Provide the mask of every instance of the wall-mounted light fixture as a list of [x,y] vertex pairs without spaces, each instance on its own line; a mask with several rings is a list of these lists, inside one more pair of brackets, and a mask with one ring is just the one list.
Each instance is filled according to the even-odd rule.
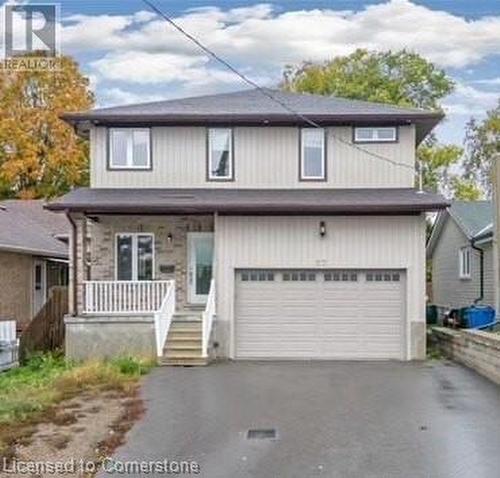
[[325,221],[320,221],[319,226],[319,233],[321,237],[324,237],[326,234],[326,226]]
[[167,243],[170,244],[172,243],[173,239],[173,237],[171,233],[168,233],[167,238]]

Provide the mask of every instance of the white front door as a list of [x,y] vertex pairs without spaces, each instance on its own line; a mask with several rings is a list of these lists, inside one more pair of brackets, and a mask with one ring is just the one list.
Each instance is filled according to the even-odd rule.
[[202,304],[206,302],[208,295],[212,278],[213,258],[213,252],[214,246],[213,233],[188,233],[188,302],[194,304]]
[[46,265],[45,261],[39,260],[35,260],[33,264],[33,312],[33,316],[37,314],[46,301]]

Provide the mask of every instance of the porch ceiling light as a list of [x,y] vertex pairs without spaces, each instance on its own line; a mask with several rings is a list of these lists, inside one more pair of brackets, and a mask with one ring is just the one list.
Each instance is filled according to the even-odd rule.
[[167,241],[170,245],[172,243],[173,237],[171,233],[168,233],[167,237]]

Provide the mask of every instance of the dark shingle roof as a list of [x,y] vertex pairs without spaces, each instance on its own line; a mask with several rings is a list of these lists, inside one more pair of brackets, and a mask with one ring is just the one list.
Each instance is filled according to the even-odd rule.
[[72,123],[91,121],[106,123],[121,124],[142,122],[164,124],[216,124],[220,123],[231,124],[296,124],[303,125],[308,123],[292,112],[299,113],[322,125],[360,122],[381,123],[391,121],[398,123],[408,122],[417,124],[417,132],[420,141],[442,118],[442,113],[411,108],[319,95],[294,93],[272,90],[266,90],[293,111],[287,109],[258,90],[253,89],[229,93],[203,96],[97,109],[86,112],[64,114],[63,118]]
[[67,210],[91,213],[137,213],[142,214],[197,213],[244,214],[311,214],[315,213],[358,214],[369,214],[412,213],[442,209],[450,205],[442,196],[429,193],[420,193],[412,189],[270,189],[103,189],[80,188],[71,192],[46,206],[52,210]]
[[449,209],[450,214],[460,226],[468,238],[473,238],[480,233],[484,234],[485,230],[489,228],[492,230],[493,214],[493,205],[491,201],[454,201]]
[[53,213],[44,209],[44,201],[38,200],[5,200],[0,203],[0,250],[6,250],[42,256],[64,258],[68,258],[67,245],[56,237],[70,234],[68,220],[62,215]]

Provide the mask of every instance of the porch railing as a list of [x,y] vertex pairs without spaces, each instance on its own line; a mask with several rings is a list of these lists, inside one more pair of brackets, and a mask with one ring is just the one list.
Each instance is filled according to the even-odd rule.
[[139,313],[149,313],[158,311],[161,308],[166,295],[174,281],[84,281],[84,296],[83,313],[102,314]]
[[215,282],[213,278],[211,281],[209,293],[205,309],[202,315],[202,353],[203,357],[207,357],[210,338],[216,314],[216,297]]
[[176,308],[175,291],[175,281],[170,281],[170,285],[159,310],[154,314],[157,352],[158,357],[162,356],[165,343]]

